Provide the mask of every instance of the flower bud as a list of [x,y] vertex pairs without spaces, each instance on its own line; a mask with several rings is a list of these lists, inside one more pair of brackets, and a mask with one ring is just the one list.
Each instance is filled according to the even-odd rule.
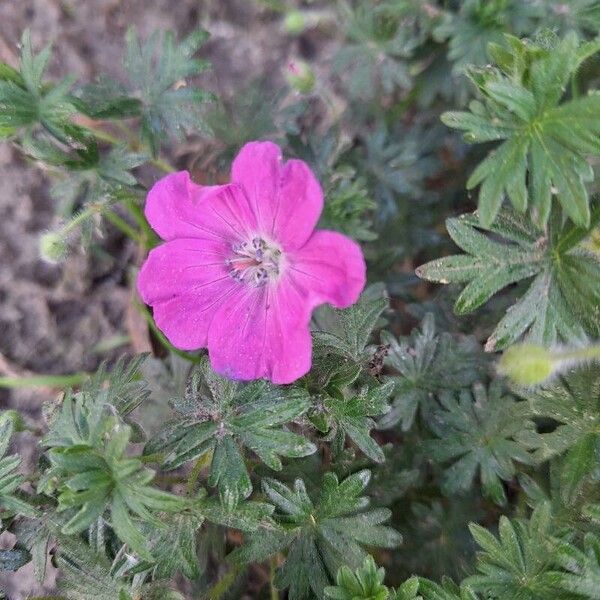
[[529,386],[543,383],[553,373],[556,362],[550,350],[538,345],[528,344],[518,344],[507,349],[502,356],[499,363],[499,370],[513,380],[516,384]]
[[284,25],[285,29],[289,34],[294,35],[300,35],[305,30],[306,26],[306,19],[304,15],[300,10],[294,10],[287,13],[284,20]]
[[46,232],[40,239],[40,243],[39,248],[41,257],[46,261],[54,263],[60,262],[65,259],[68,254],[69,250],[67,241],[59,234],[55,232]]
[[286,76],[288,83],[297,91],[304,94],[311,92],[315,85],[315,75],[309,65],[302,61],[293,61],[289,63]]

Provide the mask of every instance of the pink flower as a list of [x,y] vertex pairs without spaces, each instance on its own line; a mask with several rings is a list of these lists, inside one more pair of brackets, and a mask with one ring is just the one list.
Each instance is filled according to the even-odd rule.
[[265,378],[279,384],[290,383],[305,374],[311,367],[311,340],[309,324],[313,308],[325,302],[342,309],[356,302],[365,284],[365,263],[360,247],[342,234],[325,230],[313,231],[323,208],[323,193],[310,168],[301,160],[283,161],[280,148],[271,142],[251,142],[244,146],[232,164],[231,184],[219,186],[201,186],[194,183],[186,171],[171,174],[158,181],[148,194],[145,211],[149,223],[165,242],[151,251],[138,276],[138,290],[144,301],[153,307],[156,324],[176,348],[191,350],[207,347],[213,369],[228,378],[246,380]]

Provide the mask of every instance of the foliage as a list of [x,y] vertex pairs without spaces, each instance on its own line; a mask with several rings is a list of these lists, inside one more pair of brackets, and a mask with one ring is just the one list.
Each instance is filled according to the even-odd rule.
[[392,409],[381,421],[381,426],[390,427],[399,422],[404,430],[410,429],[419,410],[425,421],[429,421],[436,406],[435,395],[440,390],[458,390],[471,384],[483,373],[484,365],[478,344],[471,338],[460,336],[454,336],[448,333],[436,334],[434,317],[429,313],[422,321],[420,329],[415,329],[409,337],[397,340],[387,332],[382,332],[382,340],[388,349],[385,363],[400,375],[392,379],[395,384],[395,397]]
[[389,509],[378,508],[365,510],[369,503],[368,497],[361,496],[370,479],[370,471],[362,470],[341,481],[332,473],[326,473],[323,479],[318,500],[312,501],[302,480],[296,480],[292,489],[275,480],[263,479],[263,492],[276,507],[275,518],[282,529],[260,532],[252,537],[247,545],[234,553],[238,561],[260,561],[287,548],[287,559],[278,572],[275,582],[276,587],[289,588],[288,595],[290,599],[311,598],[311,591],[322,599],[325,587],[340,566],[346,563],[357,567],[367,557],[362,545],[393,548],[401,542],[401,538],[395,530],[382,524],[391,517]]
[[471,175],[467,183],[469,190],[480,184],[478,217],[484,227],[489,227],[496,218],[506,194],[517,211],[524,212],[530,202],[535,221],[543,227],[548,221],[554,188],[564,213],[579,227],[588,227],[590,222],[589,200],[586,183],[593,179],[593,171],[586,157],[600,154],[597,139],[599,133],[597,115],[600,110],[600,95],[594,92],[561,103],[566,86],[584,60],[599,49],[597,41],[581,45],[576,35],[571,33],[563,39],[539,44],[526,43],[513,37],[508,38],[509,50],[493,45],[493,56],[498,68],[471,73],[471,79],[481,94],[482,101],[472,101],[469,112],[447,112],[442,117],[447,125],[466,131],[465,139],[471,143],[506,140],[483,160]]
[[521,390],[520,394],[527,399],[533,416],[552,420],[556,425],[554,430],[542,433],[532,432],[526,433],[523,440],[533,451],[533,457],[538,463],[559,456],[563,456],[561,471],[561,492],[567,497],[575,495],[579,490],[585,479],[596,473],[600,443],[599,425],[600,379],[595,365],[588,365],[556,378],[538,388]]
[[[529,342],[549,346],[562,341],[581,342],[587,335],[600,335],[598,313],[600,263],[596,253],[589,251],[581,242],[591,233],[591,228],[580,229],[568,223],[562,224],[560,215],[554,214],[545,233],[539,231],[528,219],[513,211],[503,211],[492,225],[485,227],[480,224],[475,213],[447,220],[448,231],[455,243],[468,254],[440,258],[420,267],[417,272],[422,278],[443,283],[468,283],[456,300],[454,309],[457,314],[470,313],[486,302],[495,294],[510,284],[534,277],[528,289],[514,306],[510,307],[485,344],[488,351],[504,349],[524,336]],[[592,227],[596,226],[600,212],[595,208]],[[481,230],[491,233],[486,236]]]
[[252,484],[240,447],[249,449],[262,461],[272,469],[281,470],[282,464],[279,456],[300,457],[313,453],[317,448],[302,436],[286,429],[284,425],[298,419],[309,407],[309,396],[300,390],[290,390],[269,385],[265,382],[256,382],[243,386],[212,373],[208,360],[204,359],[191,374],[184,397],[174,401],[173,406],[180,417],[167,425],[144,449],[147,454],[162,453],[166,456],[164,466],[168,470],[177,468],[187,461],[200,459],[207,454],[211,466],[208,483],[218,487],[221,498],[227,506],[234,507],[240,499],[246,498],[252,491]]
[[4,516],[4,510],[10,514],[21,514],[30,517],[37,515],[35,509],[28,503],[19,497],[17,491],[24,480],[24,476],[16,471],[21,463],[21,459],[17,454],[6,456],[8,448],[14,429],[14,421],[11,414],[7,412],[0,414],[0,508],[3,512],[0,515]]
[[480,385],[473,386],[472,395],[465,389],[456,397],[448,391],[440,395],[441,410],[435,412],[430,422],[431,429],[439,439],[428,443],[428,453],[433,460],[440,462],[454,461],[445,471],[442,489],[446,494],[451,495],[470,488],[477,471],[479,471],[484,494],[498,504],[506,504],[506,496],[501,480],[508,481],[516,475],[514,460],[528,465],[532,462],[531,457],[515,439],[534,430],[533,423],[527,418],[529,410],[525,402],[516,402],[509,396],[503,395],[501,386],[492,384],[488,392]]
[[385,569],[377,567],[373,559],[370,555],[365,560],[361,567],[353,571],[346,566],[341,567],[337,573],[335,586],[329,586],[325,588],[326,597],[335,600],[408,600],[422,600],[421,596],[416,596],[419,586],[418,578],[412,578],[406,582],[396,591],[391,590],[384,585]]
[[[101,72],[94,82],[52,78],[50,47],[35,52],[29,32],[22,34],[20,65],[0,64],[0,135],[53,180],[47,185],[61,223],[41,236],[40,255],[50,261],[69,260],[77,233],[88,250],[93,289],[100,284],[96,266],[120,286],[133,287],[138,260],[158,243],[142,211],[146,189],[164,172],[187,168],[195,180],[207,185],[227,182],[231,160],[243,143],[255,139],[275,139],[288,156],[306,160],[320,182],[326,198],[318,227],[340,231],[362,243],[370,284],[357,303],[341,311],[324,304],[312,314],[313,357],[310,372],[290,385],[232,381],[215,374],[204,351],[181,351],[170,344],[135,297],[122,325],[133,348],[150,340],[153,356],[116,360],[112,352],[95,374],[77,374],[78,385],[44,404],[42,424],[32,403],[0,414],[0,568],[18,580],[29,562],[39,583],[56,567],[60,600],[157,600],[261,598],[380,600],[598,600],[600,583],[600,372],[595,350],[600,333],[600,211],[598,207],[600,11],[596,0],[447,0],[341,0],[334,2],[271,0],[245,4],[241,22],[230,22],[228,7],[191,14],[186,36],[157,31],[142,39],[133,28],[126,33],[122,73],[113,79]],[[239,27],[294,38],[274,40],[265,72],[254,72],[254,45],[237,42]],[[303,58],[311,86],[284,79],[285,63]],[[212,58],[220,69],[210,81],[219,98],[197,85],[210,63],[198,54]],[[34,382],[53,386],[62,376],[29,380],[0,377],[2,388]],[[229,36],[244,62],[228,73],[239,54],[223,59]],[[218,38],[209,45],[199,21]],[[176,153],[169,143],[173,140],[185,142]]]

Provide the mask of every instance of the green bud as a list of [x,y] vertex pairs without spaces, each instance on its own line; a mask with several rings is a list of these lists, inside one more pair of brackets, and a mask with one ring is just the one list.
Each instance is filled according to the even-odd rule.
[[294,10],[287,13],[284,20],[284,26],[286,31],[292,35],[300,35],[305,30],[306,26],[306,19],[304,15],[300,10]]
[[67,241],[59,234],[55,232],[46,232],[40,239],[40,254],[43,259],[49,262],[55,263],[60,262],[67,257],[69,250]]
[[311,92],[315,85],[315,75],[309,65],[301,61],[293,61],[288,64],[288,67],[286,77],[289,85],[299,92],[305,94]]
[[547,349],[541,346],[530,344],[519,344],[511,347],[504,352],[499,363],[499,370],[519,385],[525,385],[529,386],[543,383],[553,373],[556,362],[551,352]]

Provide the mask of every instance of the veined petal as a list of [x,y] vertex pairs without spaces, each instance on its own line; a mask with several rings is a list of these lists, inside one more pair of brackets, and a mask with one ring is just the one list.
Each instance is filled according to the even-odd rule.
[[281,244],[284,250],[299,248],[305,243],[314,229],[323,208],[323,193],[319,183],[306,163],[300,160],[293,160],[283,163],[281,149],[271,142],[250,142],[241,149],[232,166],[232,182],[242,186],[252,207],[260,233],[265,233]]
[[256,230],[256,221],[246,196],[240,187],[232,184],[217,186],[201,186],[192,181],[187,170],[167,175],[156,183],[148,194],[145,207],[145,214],[150,224],[163,240],[172,240],[178,238],[193,238],[238,240]]
[[311,308],[323,303],[329,303],[338,308],[344,308],[356,302],[366,283],[366,267],[363,255],[359,245],[348,237],[333,231],[320,230],[315,232],[302,248],[287,255],[289,275],[306,293]]
[[291,383],[309,371],[311,363],[311,339],[308,326],[310,311],[305,299],[297,287],[283,280],[276,284],[254,289],[246,288],[243,297],[237,297],[235,302],[224,303],[215,315],[209,331],[208,341],[209,355],[214,370],[229,378],[245,380],[266,378],[277,384]]
[[140,295],[146,304],[153,306],[155,323],[175,347],[185,350],[192,350],[207,346],[207,330],[216,311],[224,300],[239,292],[238,285],[232,280],[225,262],[228,245],[222,241],[194,239],[177,239],[165,243],[151,251],[138,276],[137,285]]

